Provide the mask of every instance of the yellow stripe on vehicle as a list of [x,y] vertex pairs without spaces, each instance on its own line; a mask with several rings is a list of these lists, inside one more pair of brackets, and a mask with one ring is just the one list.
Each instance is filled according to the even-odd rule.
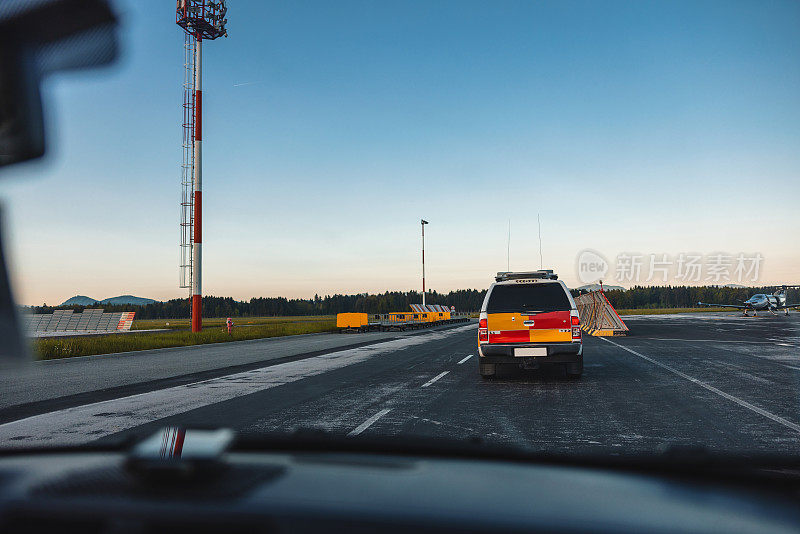
[[487,323],[490,330],[501,331],[524,330],[529,328],[522,323],[528,318],[518,313],[493,313],[487,315]]
[[570,329],[532,329],[530,332],[530,341],[539,343],[554,342],[568,342],[572,341],[571,333]]

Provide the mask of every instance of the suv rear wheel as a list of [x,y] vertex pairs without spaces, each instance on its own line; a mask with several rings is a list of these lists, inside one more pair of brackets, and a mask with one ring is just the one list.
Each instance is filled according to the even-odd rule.
[[496,364],[484,363],[479,363],[479,369],[480,375],[484,378],[491,378],[495,376],[496,372]]
[[583,362],[582,358],[576,363],[565,364],[566,373],[567,377],[573,379],[577,379],[581,377],[583,370]]

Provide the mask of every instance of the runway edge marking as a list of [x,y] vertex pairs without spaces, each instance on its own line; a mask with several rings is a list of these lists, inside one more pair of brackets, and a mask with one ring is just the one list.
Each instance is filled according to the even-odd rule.
[[743,407],[795,431],[800,433],[800,425],[794,423],[727,393],[686,374],[670,366],[660,362],[622,345],[605,338],[599,338],[605,341],[637,356],[702,387],[707,390],[712,392]]

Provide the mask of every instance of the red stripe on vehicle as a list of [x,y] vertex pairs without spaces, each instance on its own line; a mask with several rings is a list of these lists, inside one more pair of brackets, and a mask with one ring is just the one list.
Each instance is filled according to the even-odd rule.
[[529,330],[524,330],[502,331],[498,334],[489,333],[489,343],[528,343],[530,340]]
[[566,328],[570,326],[571,317],[569,311],[557,311],[526,316],[528,320],[534,320],[534,326],[530,329],[545,329]]

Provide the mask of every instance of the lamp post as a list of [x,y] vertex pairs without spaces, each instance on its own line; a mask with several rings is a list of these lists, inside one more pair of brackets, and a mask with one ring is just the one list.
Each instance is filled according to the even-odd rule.
[[427,220],[421,219],[422,239],[422,305],[425,306],[425,298],[426,294],[425,281],[425,261],[424,250],[425,252],[424,245],[425,241],[424,240],[424,225],[429,224]]

